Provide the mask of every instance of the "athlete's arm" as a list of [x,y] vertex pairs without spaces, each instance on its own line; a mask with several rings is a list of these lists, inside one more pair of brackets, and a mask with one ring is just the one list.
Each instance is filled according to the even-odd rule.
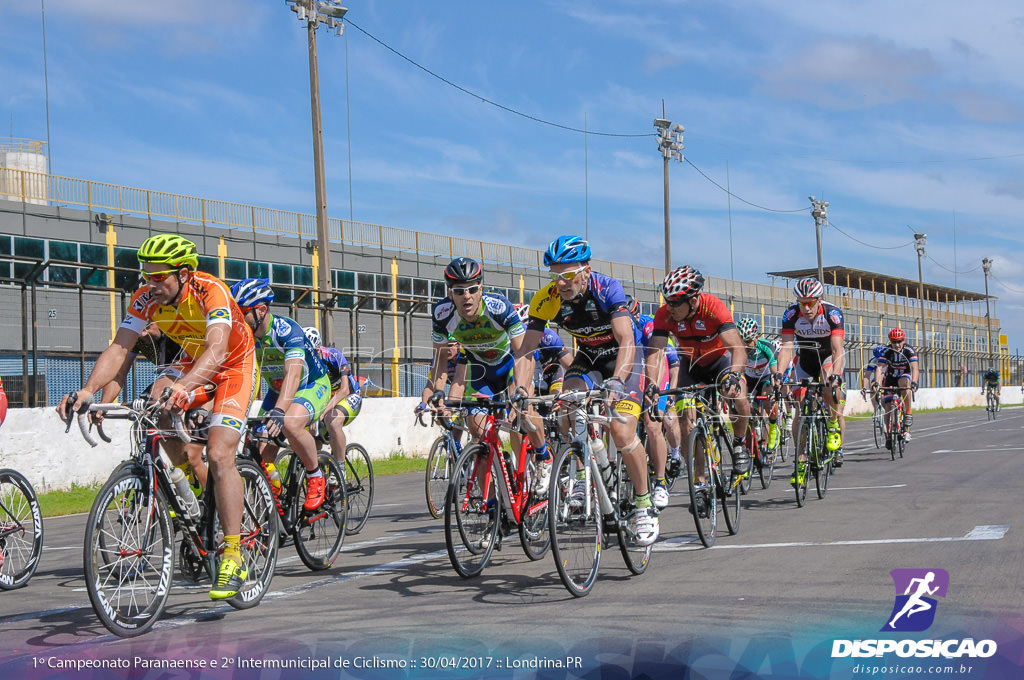
[[[113,341],[109,347],[101,353],[85,385],[77,391],[79,401],[88,400],[98,391],[113,381],[124,364],[130,351],[138,340],[139,334],[125,327],[121,327],[117,331]],[[65,396],[57,406],[57,410],[62,418],[66,418],[66,410],[67,396]]]
[[635,358],[636,348],[634,343],[633,324],[632,318],[626,312],[611,318],[611,327],[613,335],[619,346],[616,360],[616,364],[613,376],[625,382],[630,378],[629,374]]
[[[513,394],[521,389],[531,391],[536,363],[534,353],[543,337],[543,326],[538,330],[532,322],[524,335],[512,338],[512,346],[515,358],[514,369],[514,385]],[[518,339],[518,348],[516,343]]]
[[645,372],[650,383],[660,386],[662,381],[662,372],[664,364],[665,346],[666,348],[668,337],[662,332],[656,331],[649,340],[647,355],[645,359]]

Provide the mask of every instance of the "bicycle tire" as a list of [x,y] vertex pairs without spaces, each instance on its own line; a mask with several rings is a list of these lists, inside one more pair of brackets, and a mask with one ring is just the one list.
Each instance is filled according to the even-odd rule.
[[[527,503],[523,509],[518,528],[520,539],[524,552],[531,561],[541,560],[547,553],[550,548],[551,538],[547,513],[549,504],[547,498],[539,499],[530,494]],[[530,455],[527,461],[527,470],[524,479],[524,489],[530,490],[536,466],[535,456]]]
[[[635,575],[643,574],[646,570],[652,553],[653,544],[644,546],[638,544],[633,533],[628,529],[627,522],[619,521],[617,525],[617,535],[620,551],[628,570]],[[627,518],[635,509],[635,491],[632,481],[628,479],[628,475],[621,456],[619,456],[616,464],[617,468],[615,487],[615,497],[618,503],[617,511],[620,518]]]
[[347,508],[346,535],[353,535],[359,533],[365,524],[371,510],[374,492],[374,474],[371,457],[364,447],[356,443],[351,443],[346,446],[345,468]]
[[781,444],[773,451],[769,452],[760,451],[760,466],[758,470],[758,474],[762,489],[768,489],[772,481],[776,462]]
[[[689,434],[687,468],[688,486],[690,498],[690,512],[694,519],[698,537],[703,545],[708,548],[713,546],[716,538],[718,497],[714,475],[707,446],[707,440],[704,421],[700,420]],[[697,461],[705,471],[705,483],[699,482],[697,474]]]
[[899,404],[899,410],[895,415],[897,419],[897,429],[898,435],[895,441],[894,452],[894,458],[897,451],[901,460],[905,454],[906,442],[905,435],[906,431],[905,426],[905,415],[902,408],[902,404]]
[[[796,483],[794,487],[796,498],[797,506],[802,507],[806,504],[807,488],[807,478],[810,471],[811,451],[813,447],[813,435],[810,421],[812,417],[806,416],[801,418],[795,445],[795,449],[793,458],[794,462],[793,466]],[[800,462],[804,462],[804,476],[802,484],[800,480]]]
[[433,518],[438,519],[442,517],[444,510],[446,492],[450,478],[451,464],[454,459],[453,452],[449,452],[448,437],[442,435],[433,442],[427,460],[425,474],[425,493],[428,511]]
[[[732,470],[735,453],[730,433],[721,430],[717,436],[717,443],[719,454],[719,463],[717,467],[718,478],[717,482],[719,495],[721,500],[720,506],[730,535],[736,535],[739,530],[741,514],[741,498],[743,494],[740,489],[741,482],[734,479]],[[725,453],[729,454],[729,469],[726,468]],[[749,481],[749,473],[747,477]]]
[[102,624],[118,637],[131,638],[144,634],[155,624],[165,609],[170,590],[175,551],[173,527],[163,492],[157,491],[154,498],[143,474],[133,468],[119,467],[108,479],[100,489],[89,512],[85,533],[83,559],[87,592],[93,608]]
[[818,499],[823,499],[827,493],[832,466],[833,454],[827,450],[826,445],[827,436],[823,419],[818,416],[813,425],[813,433],[815,445],[813,451],[813,464],[810,468],[814,475],[816,492]]
[[873,435],[876,449],[881,449],[885,441],[885,433],[883,419],[883,411],[878,407],[873,410],[872,422]]
[[776,453],[777,459],[782,462],[786,462],[786,449],[791,441],[791,433],[789,427],[788,416],[783,404],[780,403],[777,407],[777,420],[776,424],[779,430],[779,443]]
[[346,533],[347,507],[344,474],[338,464],[329,453],[321,452],[318,456],[319,467],[325,478],[325,497],[323,505],[311,514],[301,509],[305,499],[306,481],[301,482],[299,495],[295,502],[298,508],[299,515],[292,530],[296,550],[301,560],[310,570],[319,571],[331,567],[340,553]]
[[273,492],[262,467],[252,460],[238,459],[235,463],[243,482],[244,493],[240,540],[240,546],[247,576],[237,595],[227,599],[228,604],[237,609],[247,609],[256,606],[267,592],[274,574],[280,542],[278,514]]
[[[583,597],[591,591],[597,577],[601,555],[603,524],[599,506],[597,482],[587,463],[586,457],[579,443],[573,443],[556,456],[553,466],[548,511],[553,556],[560,579],[567,590],[575,597]],[[573,505],[572,498],[578,471],[583,471],[585,481],[586,495],[582,505]]]
[[488,451],[484,445],[478,444],[465,447],[456,462],[446,496],[445,509],[445,542],[451,565],[462,578],[470,578],[479,574],[487,565],[500,537],[499,519],[501,515],[502,499],[495,486],[497,479],[492,463],[489,476],[485,470]]
[[43,541],[43,522],[37,496],[31,484],[21,473],[11,469],[2,469],[0,474],[0,557],[0,590],[12,590],[25,586],[36,570],[41,556]]

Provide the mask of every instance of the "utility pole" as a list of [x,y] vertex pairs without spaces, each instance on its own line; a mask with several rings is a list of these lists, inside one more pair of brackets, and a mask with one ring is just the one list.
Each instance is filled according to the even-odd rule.
[[654,120],[654,125],[657,131],[659,149],[663,157],[664,201],[664,237],[665,259],[665,274],[667,275],[671,270],[670,219],[669,174],[669,159],[674,159],[681,162],[683,158],[682,150],[684,149],[683,140],[684,127],[680,124],[674,124],[665,118],[665,109],[663,100],[663,117]]
[[988,279],[991,272],[992,258],[983,258],[982,263],[984,275],[986,303],[987,348],[989,355],[989,368],[993,366],[992,351],[991,311],[990,306]]
[[824,284],[822,260],[821,229],[827,222],[828,216],[827,214],[828,202],[816,200],[815,196],[809,196],[812,206],[811,214],[815,222],[815,226],[817,253],[817,259],[818,281]]
[[926,241],[927,235],[922,233],[914,233],[915,247],[917,254],[917,258],[919,281],[920,320],[921,324],[917,340],[917,350],[922,353],[926,339],[925,318],[925,300],[923,284],[922,259],[926,253]]

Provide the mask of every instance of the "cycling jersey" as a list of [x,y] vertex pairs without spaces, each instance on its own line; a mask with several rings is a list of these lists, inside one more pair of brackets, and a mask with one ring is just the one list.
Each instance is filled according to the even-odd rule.
[[493,366],[502,365],[512,359],[511,339],[523,335],[525,329],[512,303],[503,296],[495,293],[482,293],[480,314],[474,323],[467,321],[460,316],[453,301],[447,297],[435,303],[432,312],[432,339],[435,344],[444,344],[450,339],[460,344],[467,357],[478,363]]
[[878,363],[878,359],[876,357],[872,357],[863,368],[862,371],[865,376],[869,376],[873,375],[876,371]]
[[993,371],[988,371],[983,374],[983,379],[989,386],[998,387],[1000,379],[999,374]]
[[691,367],[706,367],[716,362],[728,352],[720,337],[722,332],[737,328],[728,307],[716,296],[709,293],[700,293],[695,303],[696,311],[690,318],[683,321],[676,321],[671,318],[671,309],[666,305],[661,306],[654,315],[653,335],[666,337],[674,335],[678,343],[677,351],[681,359],[687,359]]
[[344,354],[338,348],[321,346],[317,349],[320,359],[326,367],[332,390],[336,391],[342,385],[342,380],[347,379],[352,393],[359,393],[360,385],[353,375],[348,361]]
[[772,374],[772,369],[777,366],[777,359],[772,344],[763,338],[758,338],[754,347],[747,347],[747,362],[744,371],[745,375],[751,378],[761,380],[768,378]]
[[884,367],[885,374],[888,379],[897,379],[904,375],[911,376],[911,363],[918,363],[918,355],[915,349],[905,344],[900,350],[897,350],[890,345],[885,347],[885,349],[878,359],[878,364]]
[[142,333],[130,352],[142,356],[159,368],[165,368],[179,356],[182,350],[178,344],[164,335],[154,336],[148,333]]
[[669,367],[670,368],[680,366],[680,358],[677,350],[672,343],[666,345],[665,349],[666,357]]
[[626,296],[620,282],[612,277],[597,273],[591,273],[587,288],[581,296],[571,301],[563,300],[557,290],[557,284],[553,282],[538,291],[530,301],[528,326],[530,330],[543,331],[547,322],[555,323],[576,338],[578,345],[577,357],[582,353],[593,359],[607,352],[617,352],[619,345],[612,331],[612,318],[624,315],[630,318],[634,333],[634,344],[641,344],[641,334],[628,312]]
[[781,337],[783,341],[794,340],[798,351],[798,366],[805,373],[811,376],[820,376],[822,366],[829,361],[832,355],[831,338],[836,336],[842,339],[845,335],[843,315],[839,308],[827,302],[819,302],[814,318],[809,320],[803,316],[799,304],[793,304],[786,309],[782,318]]
[[303,368],[299,388],[308,387],[327,374],[327,369],[317,353],[306,337],[303,328],[289,317],[271,315],[266,334],[261,338],[256,340],[260,371],[273,391],[278,392],[285,376],[285,362],[292,359],[299,359],[303,361]]
[[543,366],[557,362],[564,356],[570,352],[557,332],[547,327],[534,353],[535,360]]

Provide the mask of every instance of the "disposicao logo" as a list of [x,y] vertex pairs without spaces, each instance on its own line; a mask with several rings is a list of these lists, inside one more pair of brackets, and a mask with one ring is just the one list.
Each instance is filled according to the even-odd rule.
[[[896,592],[892,610],[880,632],[920,632],[928,629],[934,622],[939,597],[946,598],[949,582],[949,575],[945,570],[932,568],[928,569],[897,569],[890,571]],[[933,639],[902,639],[833,640],[832,658],[849,657],[881,657],[894,652],[898,657],[939,658],[989,658],[997,652],[997,643],[992,640],[976,641],[972,638],[939,640]]]

